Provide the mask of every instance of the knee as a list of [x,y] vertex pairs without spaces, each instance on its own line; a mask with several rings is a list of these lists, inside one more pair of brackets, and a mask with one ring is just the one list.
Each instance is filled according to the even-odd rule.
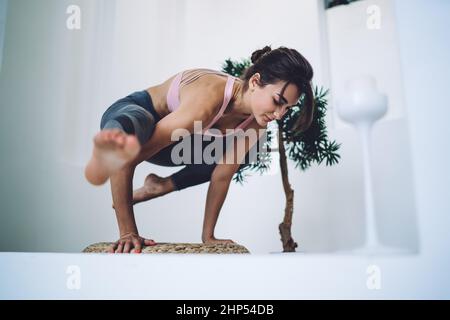
[[204,182],[205,181],[210,181],[212,177],[212,175],[217,165],[218,164],[212,164],[210,165],[201,165],[201,167],[198,174]]
[[153,133],[156,123],[154,116],[144,108],[138,105],[128,104],[129,105],[122,106],[114,112],[111,109],[103,114],[100,127],[102,129],[111,126],[119,127],[128,134],[136,135],[141,145],[148,141]]

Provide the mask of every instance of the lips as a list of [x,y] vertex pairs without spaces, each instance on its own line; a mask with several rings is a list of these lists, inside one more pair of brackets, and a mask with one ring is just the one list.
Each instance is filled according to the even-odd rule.
[[265,121],[268,122],[272,121],[274,119],[270,119],[268,116],[264,115]]

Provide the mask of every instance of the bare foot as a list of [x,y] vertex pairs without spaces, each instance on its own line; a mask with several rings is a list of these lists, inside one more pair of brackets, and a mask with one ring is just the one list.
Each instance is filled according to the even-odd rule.
[[233,240],[229,239],[217,239],[213,237],[213,238],[204,239],[202,240],[204,244],[236,244]]
[[[145,178],[144,186],[140,188],[133,191],[133,205],[135,204],[153,199],[171,192],[175,190],[175,187],[170,177],[163,178],[158,176],[152,173]],[[113,203],[111,207],[115,208]]]
[[104,129],[95,135],[93,152],[92,156],[85,169],[85,176],[88,181],[94,185],[102,185],[107,181],[109,177],[123,167],[127,163],[134,159],[138,154],[141,148],[138,140],[135,135],[128,134],[118,129]]

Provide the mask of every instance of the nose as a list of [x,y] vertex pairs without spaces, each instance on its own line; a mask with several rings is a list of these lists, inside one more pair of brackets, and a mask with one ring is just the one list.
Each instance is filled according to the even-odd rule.
[[276,120],[280,120],[284,115],[286,111],[286,107],[284,106],[280,107],[274,112],[274,115]]

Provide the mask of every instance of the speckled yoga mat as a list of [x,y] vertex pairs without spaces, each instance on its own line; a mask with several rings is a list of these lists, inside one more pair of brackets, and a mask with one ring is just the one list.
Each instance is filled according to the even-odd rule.
[[[250,253],[245,247],[237,244],[213,244],[191,243],[158,243],[153,246],[143,246],[142,253],[200,253],[223,254],[237,254]],[[108,247],[113,244],[109,242],[103,242],[90,245],[83,250],[83,253],[107,253]]]

